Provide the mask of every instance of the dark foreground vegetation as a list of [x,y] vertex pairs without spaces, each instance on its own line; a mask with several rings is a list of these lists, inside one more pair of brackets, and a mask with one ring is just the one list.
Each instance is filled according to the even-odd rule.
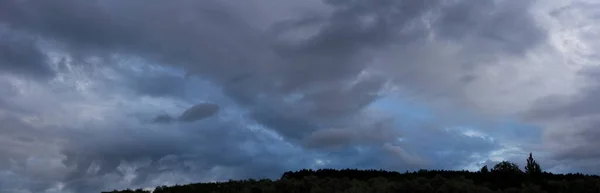
[[[157,193],[335,193],[339,192],[350,193],[464,193],[534,193],[542,192],[553,193],[600,193],[600,176],[595,176],[579,174],[555,174],[543,172],[531,155],[527,160],[527,165],[524,172],[516,164],[505,161],[497,164],[490,171],[485,165],[479,172],[459,171],[427,170],[403,173],[378,170],[360,170],[352,169],[336,170],[332,169],[306,170],[284,173],[280,179],[274,181],[266,179],[260,180],[246,180],[212,183],[201,183],[185,185],[178,185],[169,187],[163,186],[158,187],[152,192]],[[125,190],[121,191],[104,192],[106,193],[150,193],[150,191],[136,190]]]

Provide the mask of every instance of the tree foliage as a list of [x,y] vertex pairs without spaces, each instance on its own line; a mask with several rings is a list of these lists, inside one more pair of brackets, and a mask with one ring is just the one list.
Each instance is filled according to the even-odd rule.
[[484,165],[480,170],[481,173],[488,173],[489,171],[488,167],[486,166],[488,165]]
[[507,173],[515,173],[513,174],[523,173],[522,171],[517,164],[506,161],[499,162],[501,163],[496,164],[492,170],[492,172]]
[[541,167],[540,166],[533,158],[532,153],[530,153],[528,159],[525,161],[527,161],[527,165],[525,167],[526,173],[530,175],[538,175],[542,173]]

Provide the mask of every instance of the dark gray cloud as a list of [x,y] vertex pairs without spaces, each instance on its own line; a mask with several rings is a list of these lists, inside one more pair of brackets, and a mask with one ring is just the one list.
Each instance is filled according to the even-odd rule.
[[[297,169],[313,164],[312,154],[335,148],[325,159],[334,160],[330,167],[383,167],[391,169],[419,168],[436,156],[420,154],[424,151],[434,151],[439,145],[398,143],[394,141],[403,136],[387,117],[371,113],[366,107],[381,97],[381,92],[390,81],[429,99],[441,95],[448,97],[463,96],[464,79],[477,80],[477,63],[498,56],[520,55],[539,44],[546,35],[535,24],[529,13],[530,2],[461,1],[448,5],[438,0],[410,1],[393,0],[351,1],[328,0],[313,5],[329,10],[325,13],[286,15],[287,9],[268,21],[258,21],[274,11],[257,2],[226,1],[96,0],[59,0],[38,2],[33,0],[0,0],[0,23],[10,29],[7,34],[13,37],[17,30],[27,38],[34,37],[52,45],[54,49],[77,59],[73,66],[84,64],[86,59],[99,57],[104,59],[99,68],[125,63],[120,59],[141,58],[149,65],[157,64],[184,70],[188,76],[196,76],[217,86],[225,101],[232,100],[230,105],[244,109],[250,119],[284,137],[282,142],[250,131],[249,126],[207,118],[221,111],[221,103],[196,105],[186,110],[177,118],[187,124],[134,124],[128,115],[112,112],[105,109],[130,107],[122,101],[91,107],[76,115],[87,118],[79,126],[92,129],[73,129],[60,134],[68,141],[61,147],[67,174],[62,180],[70,190],[77,192],[95,191],[108,187],[118,188],[122,184],[110,184],[124,179],[123,165],[133,165],[136,176],[128,186],[155,185],[162,174],[171,172],[200,179],[209,179],[212,173],[219,179],[277,175],[287,169]],[[190,85],[182,77],[166,74],[153,74],[116,69],[126,78],[100,86],[102,91],[84,81],[74,83],[76,90],[86,94],[93,93],[104,100],[120,100],[123,96],[115,94],[124,85],[135,92],[136,99],[142,95],[151,96],[147,104],[171,106],[174,99],[185,95],[184,89],[205,92]],[[42,67],[41,53],[28,38],[0,45],[0,50],[18,48],[22,50],[0,58],[19,58],[32,66],[10,66],[1,68],[41,75],[44,68],[33,68],[34,64]],[[451,135],[437,142],[449,148],[483,152],[495,148],[495,144],[482,140],[467,140],[459,136]],[[460,46],[458,54],[446,55],[438,42],[450,41]],[[413,141],[428,141],[444,132],[414,136]],[[154,118],[153,122],[170,123],[174,118],[166,114]],[[466,151],[454,153],[444,158],[449,160],[470,154]],[[356,150],[357,146],[366,146],[369,152]],[[39,57],[23,59],[25,53]],[[267,23],[267,29],[263,28],[255,23]],[[297,145],[310,149],[299,151]],[[280,1],[267,1],[274,4]]]
[[[500,4],[467,2],[450,5],[445,5],[436,0],[418,1],[404,1],[382,0],[365,2],[357,1],[325,1],[333,10],[330,14],[297,18],[276,22],[266,33],[246,24],[248,20],[233,11],[244,5],[240,3],[226,4],[215,1],[181,1],[175,2],[153,1],[56,1],[40,3],[9,0],[2,2],[2,21],[13,28],[39,35],[65,45],[71,54],[79,54],[101,56],[109,53],[132,54],[185,69],[189,73],[204,77],[220,85],[228,95],[253,111],[258,121],[278,131],[287,137],[304,136],[316,129],[313,125],[331,125],[330,121],[322,122],[321,116],[334,120],[357,114],[366,106],[378,98],[377,92],[381,89],[386,79],[368,79],[349,89],[345,89],[367,68],[376,51],[386,49],[392,45],[423,41],[431,30],[457,41],[461,41],[469,28],[479,27],[467,49],[478,50],[479,40],[494,40],[505,46],[489,48],[506,52],[520,52],[536,44],[536,39],[527,38],[528,42],[521,41],[526,36],[544,37],[536,27],[522,28],[532,22],[527,12],[529,4],[504,3]],[[171,91],[175,87],[138,84],[139,91],[154,95]],[[312,25],[319,26],[314,34],[300,34],[306,38],[295,42],[285,35]],[[316,123],[305,123],[302,130],[290,129],[304,134],[289,134],[289,130],[277,122],[304,122],[308,120]],[[434,12],[440,15],[435,27],[430,29],[419,23],[424,16]],[[281,110],[304,104],[312,108],[296,116],[284,115]],[[286,104],[280,99],[292,95],[302,95],[301,104]],[[519,29],[517,33],[501,33],[497,29]],[[487,16],[474,10],[485,10],[494,14]],[[400,71],[409,70],[413,67],[401,65]],[[262,106],[268,103],[273,110],[263,110]],[[488,23],[499,22],[503,25],[492,25]],[[423,84],[414,84],[420,89]],[[504,51],[504,47],[510,47],[509,51]],[[239,77],[247,77],[238,82]]]
[[45,79],[53,76],[55,73],[49,64],[49,59],[44,52],[40,50],[35,39],[25,35],[17,35],[18,31],[7,30],[0,24],[0,71],[23,75],[36,78]]
[[600,114],[600,109],[594,108],[594,104],[600,102],[595,96],[600,93],[600,68],[594,67],[587,67],[577,73],[585,79],[586,85],[577,95],[555,95],[540,99],[529,113],[529,117],[534,119],[537,118],[549,117],[556,118],[573,118],[597,115]]
[[[600,144],[597,139],[600,135],[598,128],[600,128],[600,110],[595,108],[600,101],[597,96],[600,94],[600,70],[596,67],[584,68],[579,74],[586,80],[587,84],[581,91],[574,95],[562,95],[550,96],[539,100],[525,116],[530,120],[532,120],[548,127],[545,137],[550,147],[554,148],[555,153],[553,156],[555,159],[569,161],[582,160],[595,161],[600,160],[600,152],[597,148]],[[580,170],[588,170],[597,172],[598,164],[593,164],[585,163],[580,166],[576,164],[572,167],[579,167]]]
[[546,32],[538,25],[532,19],[530,8],[533,1],[525,0],[527,1],[506,1],[502,2],[486,1],[458,1],[449,5],[439,13],[440,19],[432,26],[438,29],[438,36],[454,41],[458,41],[469,46],[466,52],[488,53],[491,51],[502,51],[511,54],[523,55],[526,50],[536,46],[546,38]]
[[180,121],[187,122],[192,122],[204,119],[212,116],[216,114],[219,110],[219,106],[215,104],[209,103],[201,103],[193,106],[183,112],[178,118]]
[[166,124],[170,123],[175,120],[174,118],[169,115],[165,114],[161,114],[163,115],[157,115],[153,120],[152,118],[152,122],[157,123],[162,123]]
[[290,140],[298,140],[304,138],[309,134],[306,132],[314,131],[320,128],[318,126],[311,118],[303,116],[306,114],[296,112],[289,107],[286,109],[262,109],[252,112],[250,116],[267,127],[275,129],[280,135],[284,136]]
[[57,134],[56,128],[49,128],[46,130],[37,128],[14,115],[8,114],[0,113],[0,119],[3,123],[0,129],[0,133],[3,137],[0,138],[0,144],[3,146],[0,149],[0,170],[11,171],[15,174],[11,176],[0,176],[3,182],[13,182],[0,186],[0,191],[4,191],[8,192],[20,190],[25,190],[41,192],[54,185],[61,176],[60,172],[65,172],[64,168],[57,167],[56,160],[52,160],[57,155],[55,151],[59,148],[56,138]]
[[184,95],[185,81],[183,77],[176,76],[172,75],[157,75],[153,76],[146,76],[140,77],[133,81],[131,87],[139,93],[145,95],[156,97],[165,97],[172,96],[176,97]]

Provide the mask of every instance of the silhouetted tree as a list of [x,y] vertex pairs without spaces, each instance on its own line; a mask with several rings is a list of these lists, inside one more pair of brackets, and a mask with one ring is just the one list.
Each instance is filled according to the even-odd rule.
[[526,173],[530,175],[538,175],[542,173],[542,171],[540,165],[533,159],[532,154],[531,152],[527,160],[527,164],[525,167]]
[[489,171],[487,165],[484,165],[480,170],[481,173],[488,173]]
[[492,170],[492,172],[513,173],[522,173],[522,171],[517,164],[506,161],[499,162],[501,163],[496,164]]

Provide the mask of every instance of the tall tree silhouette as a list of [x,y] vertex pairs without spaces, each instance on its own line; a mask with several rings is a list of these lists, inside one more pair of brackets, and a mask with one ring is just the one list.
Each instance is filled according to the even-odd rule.
[[513,173],[522,173],[522,172],[517,164],[509,162],[510,161],[503,161],[497,164],[496,164],[492,170],[492,172]]
[[487,165],[484,165],[480,170],[481,173],[488,173],[489,171]]
[[526,173],[530,175],[539,174],[542,172],[540,165],[533,159],[532,154],[531,152],[527,160],[527,164],[525,167]]

